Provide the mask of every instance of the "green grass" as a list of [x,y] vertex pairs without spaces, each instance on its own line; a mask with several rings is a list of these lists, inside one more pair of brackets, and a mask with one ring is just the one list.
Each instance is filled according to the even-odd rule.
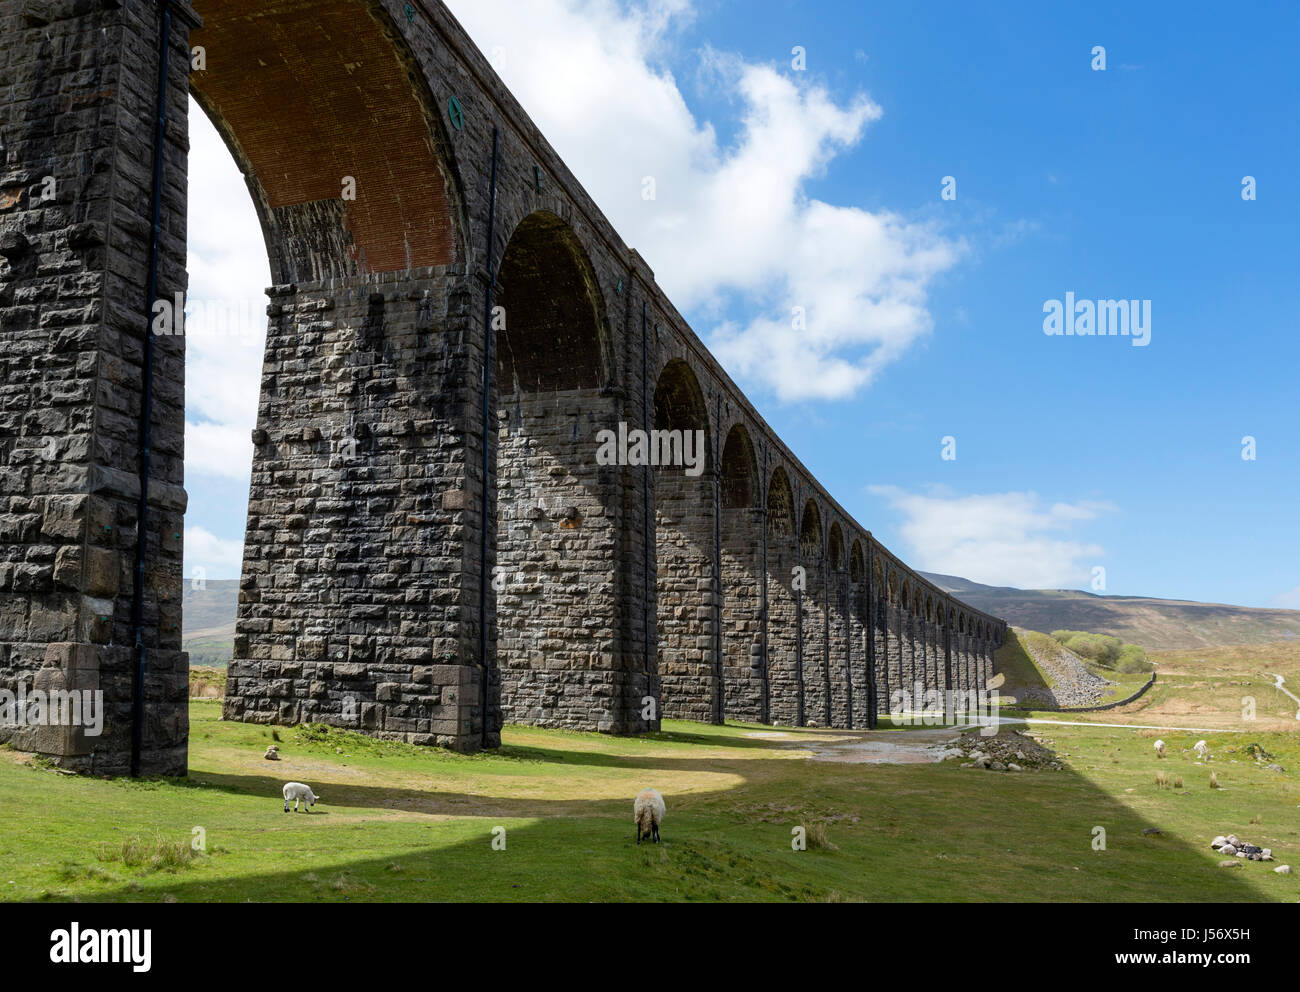
[[1008,687],[1050,689],[1056,684],[1050,674],[1040,668],[1025,646],[1025,641],[1034,641],[1043,650],[1052,640],[1041,633],[1008,628],[1004,643],[995,651],[994,670],[1007,676],[1005,683]]
[[[1209,790],[1208,771],[1183,753],[1195,735],[1165,734],[1171,757],[1157,765],[1148,735],[1130,729],[1046,727],[1068,767],[1062,772],[999,774],[943,765],[840,764],[807,760],[793,743],[824,739],[826,731],[783,731],[781,738],[755,738],[754,728],[666,722],[664,732],[636,739],[508,726],[499,753],[465,756],[315,728],[279,728],[281,763],[261,759],[273,728],[221,722],[217,701],[192,703],[191,776],[183,781],[97,780],[58,774],[13,752],[0,752],[0,803],[7,824],[0,836],[0,899],[118,901],[565,901],[650,900],[704,901],[1295,900],[1298,883],[1255,863],[1233,873],[1219,870],[1207,840],[1229,831],[1275,848],[1280,860],[1300,862],[1300,834],[1294,814],[1300,794],[1290,769],[1300,767],[1295,735],[1263,732],[1235,739],[1240,753],[1217,752],[1211,765],[1225,788]],[[661,789],[669,805],[661,845],[634,845],[631,798],[646,785]],[[289,779],[307,781],[323,799],[312,815],[283,814],[279,786]],[[1272,773],[1243,750],[1257,742],[1289,771]],[[1187,787],[1180,792],[1155,786],[1156,770],[1182,774]],[[792,828],[807,830],[809,850],[791,850]],[[1107,830],[1107,851],[1091,849],[1096,826]],[[492,849],[496,827],[505,829],[505,850]],[[1162,829],[1159,838],[1141,835],[1148,825]]]

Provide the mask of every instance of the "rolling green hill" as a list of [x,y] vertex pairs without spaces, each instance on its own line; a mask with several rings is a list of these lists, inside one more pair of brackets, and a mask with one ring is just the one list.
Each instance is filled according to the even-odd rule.
[[1141,597],[1101,596],[1075,590],[1029,590],[983,585],[960,577],[924,572],[924,577],[972,606],[1006,619],[1012,625],[1039,631],[1067,629],[1114,635],[1150,650],[1191,650],[1201,648],[1265,643],[1300,639],[1300,611],[1243,607]]
[[232,656],[238,601],[238,580],[207,580],[203,589],[194,589],[191,582],[186,581],[183,596],[183,628],[182,649],[190,653],[190,664],[196,665],[224,667]]

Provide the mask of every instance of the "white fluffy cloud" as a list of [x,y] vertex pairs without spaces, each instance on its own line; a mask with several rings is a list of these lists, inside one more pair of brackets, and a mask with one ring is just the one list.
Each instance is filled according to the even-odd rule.
[[195,577],[197,569],[202,569],[205,577],[214,578],[229,575],[239,577],[242,565],[243,542],[242,538],[235,540],[222,539],[201,526],[186,526],[185,531],[185,562],[187,578]]
[[1078,588],[1089,586],[1092,567],[1101,564],[1106,552],[1100,545],[1079,539],[1074,533],[1082,525],[1116,509],[1112,504],[1101,502],[1049,503],[1030,491],[958,496],[943,492],[915,493],[891,486],[875,486],[869,491],[887,501],[902,517],[901,533],[908,562],[922,570],[950,574],[992,585],[1009,585],[1025,588]]
[[255,426],[265,339],[267,299],[264,292],[271,279],[263,238],[248,190],[227,149],[198,106],[191,100],[188,262],[190,277],[186,323],[186,471],[247,481],[252,461],[251,429]]
[[[692,0],[646,0],[628,5],[606,0],[450,0],[453,11],[625,239],[643,254],[678,307],[716,315],[716,325],[697,327],[726,366],[746,383],[769,389],[784,400],[843,398],[860,389],[932,326],[925,299],[931,279],[955,263],[964,248],[929,227],[892,214],[824,202],[807,196],[805,188],[839,153],[858,144],[882,110],[863,93],[838,101],[808,73],[793,73],[788,64],[761,64],[709,49],[698,53],[698,78],[734,110],[734,138],[723,143],[711,122],[696,118],[661,57],[693,14]],[[220,138],[192,103],[187,386],[187,468],[190,473],[247,481],[262,362],[268,265],[251,199]],[[654,178],[655,199],[643,199],[646,177]],[[801,308],[804,329],[793,327],[796,308]]]
[[[699,52],[701,77],[737,108],[736,137],[724,146],[712,124],[693,116],[674,77],[662,67],[658,55],[693,11],[685,0],[626,7],[609,0],[450,0],[453,11],[628,243],[639,250],[678,307],[727,315],[714,327],[697,328],[731,372],[788,400],[845,398],[868,384],[879,370],[932,328],[926,302],[928,284],[958,259],[964,248],[932,228],[894,214],[831,204],[806,196],[806,187],[838,153],[857,144],[883,110],[862,93],[838,103],[826,89],[785,64],[760,64],[711,50]],[[646,178],[654,179],[655,199],[642,198]]]

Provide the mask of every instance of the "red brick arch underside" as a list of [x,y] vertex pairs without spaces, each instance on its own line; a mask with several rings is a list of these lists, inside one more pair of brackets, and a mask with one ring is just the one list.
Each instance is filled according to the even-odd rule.
[[[460,256],[454,174],[432,96],[404,42],[378,4],[356,0],[322,3],[306,0],[195,0],[205,26],[191,34],[191,45],[202,48],[206,67],[191,74],[192,92],[224,137],[247,177],[262,221],[274,278],[288,282],[454,264]],[[355,199],[346,196],[347,176],[355,182]]]

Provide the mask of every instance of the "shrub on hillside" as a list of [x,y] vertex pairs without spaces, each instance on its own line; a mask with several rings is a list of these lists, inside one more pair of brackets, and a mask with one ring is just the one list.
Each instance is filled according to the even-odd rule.
[[1153,672],[1155,666],[1149,661],[1145,652],[1139,645],[1125,644],[1121,650],[1114,667],[1116,671],[1124,674],[1145,673]]
[[1106,667],[1114,668],[1124,645],[1120,638],[1108,635],[1062,630],[1053,632],[1052,636],[1066,648],[1085,659]]

